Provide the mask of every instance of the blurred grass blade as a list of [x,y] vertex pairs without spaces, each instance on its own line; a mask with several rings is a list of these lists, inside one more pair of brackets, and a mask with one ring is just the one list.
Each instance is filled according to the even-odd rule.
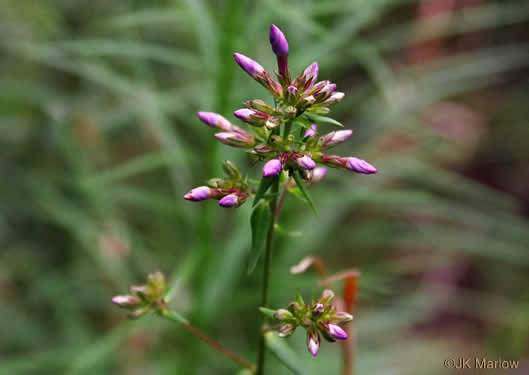
[[261,313],[262,313],[266,316],[270,318],[274,318],[274,316],[275,310],[269,309],[270,308],[260,307],[259,309]]

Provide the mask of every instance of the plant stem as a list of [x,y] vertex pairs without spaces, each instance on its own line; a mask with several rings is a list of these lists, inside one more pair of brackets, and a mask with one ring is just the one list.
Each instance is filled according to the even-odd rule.
[[177,315],[173,314],[169,311],[164,311],[159,314],[169,320],[180,324],[191,333],[205,343],[234,362],[248,369],[252,372],[256,371],[255,370],[255,365],[243,359],[237,355],[225,348],[221,345],[210,338],[187,322]]
[[[264,258],[263,274],[261,307],[268,307],[268,291],[270,275],[270,265],[272,248],[274,236],[275,225],[277,221],[276,209],[277,207],[277,194],[279,190],[279,178],[276,178],[271,187],[272,198],[269,204],[270,211],[273,218],[270,222],[267,235]],[[265,347],[265,338],[261,331],[259,333],[260,337],[258,353],[257,368],[256,375],[264,375],[264,368],[266,348]],[[263,316],[261,321],[260,330],[267,321],[267,317]]]

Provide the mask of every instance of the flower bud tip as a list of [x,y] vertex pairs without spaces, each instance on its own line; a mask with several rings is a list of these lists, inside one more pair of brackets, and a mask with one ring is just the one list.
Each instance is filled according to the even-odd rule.
[[265,164],[262,171],[264,177],[268,177],[277,175],[281,172],[282,168],[282,165],[280,160],[276,159],[272,159]]
[[201,186],[193,189],[185,195],[184,194],[184,199],[192,201],[200,201],[208,199],[211,195],[211,191],[209,187],[205,186]]
[[277,56],[281,56],[288,55],[289,49],[288,43],[283,33],[276,25],[272,24],[270,30],[270,41],[273,51]]

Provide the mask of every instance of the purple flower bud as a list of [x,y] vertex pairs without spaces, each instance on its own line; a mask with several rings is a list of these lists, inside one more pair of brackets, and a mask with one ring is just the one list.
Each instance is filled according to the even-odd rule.
[[221,115],[213,112],[198,112],[198,116],[200,120],[209,126],[217,129],[222,130],[229,132],[234,131],[235,128],[237,128]]
[[323,291],[321,296],[318,302],[324,305],[326,305],[330,303],[335,296],[334,292],[332,290],[328,289],[327,289]]
[[139,302],[138,298],[134,296],[130,296],[126,295],[127,296],[116,296],[112,298],[112,303],[113,303],[122,308],[134,308],[138,306]]
[[304,135],[304,137],[314,136],[316,135],[317,127],[317,126],[313,124],[310,129],[307,129]]
[[295,104],[297,100],[298,88],[295,86],[291,85],[289,86],[288,87],[286,93],[286,101],[291,104]]
[[287,337],[293,334],[296,328],[296,326],[292,324],[288,323],[284,324],[282,324],[279,329],[279,337]]
[[244,134],[227,132],[220,133],[216,133],[215,136],[218,140],[227,145],[235,147],[240,147],[249,148],[255,146],[255,138],[249,133],[245,132]]
[[335,92],[327,98],[322,104],[328,106],[336,103],[341,101],[344,97],[346,95],[342,92]]
[[320,337],[317,331],[313,330],[314,329],[309,329],[307,333],[307,346],[310,353],[315,357],[318,353],[320,345]]
[[239,202],[239,197],[235,194],[230,194],[228,195],[227,195],[221,199],[220,198],[219,204],[220,206],[228,208],[235,207]]
[[345,323],[349,322],[353,320],[353,316],[352,315],[345,312],[336,312],[332,317],[332,321],[335,323]]
[[273,51],[277,56],[281,56],[288,55],[289,49],[288,43],[284,35],[280,29],[276,25],[272,24],[270,30],[270,41]]
[[313,313],[323,313],[325,309],[325,307],[324,305],[320,303],[316,303],[313,307]]
[[323,87],[319,90],[314,92],[313,95],[315,96],[316,100],[317,103],[321,103],[326,101],[334,92],[336,88],[336,84],[328,82],[324,87]]
[[310,91],[314,84],[317,78],[319,69],[318,63],[315,62],[305,69],[299,77],[295,80],[294,84],[301,90],[305,92]]
[[304,157],[299,158],[296,160],[299,166],[305,169],[313,170],[316,166],[315,162],[307,155],[302,156]]
[[193,189],[184,196],[184,199],[194,201],[201,201],[210,198],[211,194],[211,190],[209,187],[205,186],[201,186]]
[[271,154],[271,153],[275,151],[269,146],[264,144],[260,144],[256,146],[255,146],[253,150],[255,153],[256,154],[264,156]]
[[284,320],[288,320],[294,318],[294,315],[289,311],[285,309],[278,309],[273,315],[273,316],[275,319],[283,321]]
[[240,109],[234,112],[234,115],[238,118],[247,123],[254,126],[263,126],[269,117],[267,114],[257,111],[249,109],[243,108],[245,109]]
[[251,76],[255,78],[260,74],[264,72],[264,69],[260,64],[244,55],[238,53],[234,53],[234,58],[241,68]]
[[348,157],[350,158],[347,158],[346,166],[349,170],[360,173],[366,174],[370,174],[377,173],[377,169],[373,166],[364,160],[353,157]]
[[353,130],[349,129],[345,129],[347,130],[334,131],[327,134],[320,138],[321,144],[322,144],[321,149],[327,149],[337,145],[343,142],[349,138],[353,133]]
[[339,326],[335,324],[331,323],[327,323],[326,326],[330,335],[334,338],[340,340],[346,340],[348,337],[347,333]]
[[281,171],[283,167],[281,161],[277,159],[272,159],[265,164],[262,171],[264,177],[268,177],[278,175]]
[[315,168],[310,175],[310,183],[312,184],[320,182],[325,176],[327,172],[327,168],[321,167],[317,168]]

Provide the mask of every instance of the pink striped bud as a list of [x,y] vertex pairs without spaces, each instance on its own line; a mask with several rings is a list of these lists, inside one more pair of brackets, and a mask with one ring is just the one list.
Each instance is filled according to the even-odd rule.
[[309,351],[314,357],[317,356],[319,350],[320,344],[320,337],[317,331],[311,328],[307,331],[307,347]]
[[335,339],[342,340],[346,340],[348,337],[347,333],[339,326],[335,324],[331,323],[324,323],[326,330],[330,335],[332,337]]
[[347,157],[346,167],[350,170],[358,173],[369,174],[377,173],[377,169],[372,165],[365,161],[364,160],[353,157],[349,157],[348,159]]
[[112,298],[112,303],[113,303],[122,308],[129,309],[134,308],[138,306],[140,302],[138,298],[134,296],[130,296],[126,295],[127,296],[116,296]]
[[353,134],[353,130],[349,129],[344,130],[334,131],[329,133],[325,135],[320,138],[321,146],[322,150],[330,148],[335,146],[343,142],[349,138]]
[[283,167],[281,161],[277,159],[272,159],[265,164],[262,171],[264,177],[276,176],[280,173]]
[[257,111],[249,109],[243,108],[245,109],[240,109],[234,112],[234,115],[241,120],[253,126],[257,126],[259,127],[264,126],[267,120],[270,116],[264,113]]
[[286,337],[291,336],[294,332],[296,328],[296,326],[292,324],[288,323],[285,323],[280,326],[278,335],[280,336],[278,337]]
[[326,305],[328,304],[334,299],[335,295],[333,291],[329,289],[327,289],[323,291],[321,296],[318,302],[324,305]]
[[326,100],[321,103],[322,105],[329,106],[335,104],[339,102],[344,98],[345,94],[342,92],[335,92],[329,96]]
[[289,320],[294,318],[294,315],[289,311],[285,309],[278,309],[273,315],[274,318],[281,321],[285,320]]
[[337,323],[341,324],[349,322],[353,320],[353,316],[352,315],[345,312],[336,312],[332,317],[332,319],[331,319],[333,323]]
[[255,144],[255,139],[253,135],[245,131],[244,134],[227,132],[223,132],[221,133],[216,133],[215,136],[218,140],[227,145],[235,147],[248,148],[252,148]]
[[192,201],[200,201],[205,200],[211,197],[211,190],[213,190],[206,186],[201,186],[193,189],[184,196],[184,199]]
[[294,104],[295,104],[297,100],[298,88],[295,86],[292,85],[288,86],[286,93],[286,99],[287,103]]
[[306,155],[303,155],[305,156],[296,159],[298,165],[303,168],[306,169],[311,170],[315,168],[316,166],[315,162],[314,161],[310,156]]
[[300,76],[296,79],[294,83],[302,92],[306,92],[311,90],[317,78],[319,69],[318,63],[315,62],[305,69]]
[[243,103],[247,108],[252,109],[271,115],[275,114],[275,112],[274,108],[262,100],[257,99],[255,100],[248,101]]

